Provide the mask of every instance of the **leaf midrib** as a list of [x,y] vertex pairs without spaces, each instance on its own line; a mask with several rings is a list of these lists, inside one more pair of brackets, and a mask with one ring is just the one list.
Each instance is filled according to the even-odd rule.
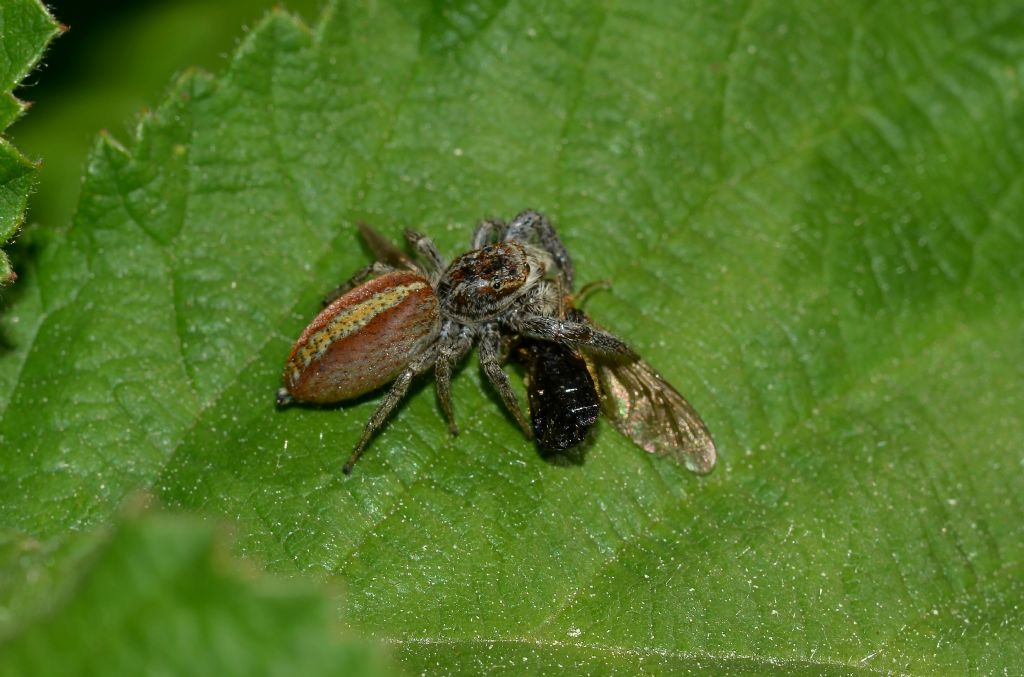
[[[722,671],[752,666],[764,668],[799,668],[842,669],[865,675],[896,675],[900,677],[916,677],[910,673],[897,672],[887,668],[877,668],[860,664],[823,660],[795,658],[780,658],[768,659],[758,656],[738,654],[733,652],[719,653],[700,651],[684,651],[654,647],[628,647],[582,642],[571,642],[540,637],[463,638],[441,639],[418,637],[395,637],[378,635],[374,638],[387,644],[413,650],[419,647],[435,646],[450,647],[479,647],[488,648],[498,645],[530,647],[543,650],[560,649],[572,649],[592,652],[596,656],[610,654],[614,657],[641,658],[668,658],[683,664],[679,668],[686,666],[707,671],[709,661],[714,661]],[[861,661],[874,657],[870,655]]]

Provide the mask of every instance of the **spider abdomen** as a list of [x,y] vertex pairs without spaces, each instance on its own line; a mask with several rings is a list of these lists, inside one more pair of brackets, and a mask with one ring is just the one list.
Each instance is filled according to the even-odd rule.
[[330,403],[357,397],[391,382],[413,359],[435,340],[441,328],[437,298],[428,280],[412,270],[386,273],[347,292],[324,309],[307,327],[293,346],[285,365],[284,389],[292,399],[305,402]]

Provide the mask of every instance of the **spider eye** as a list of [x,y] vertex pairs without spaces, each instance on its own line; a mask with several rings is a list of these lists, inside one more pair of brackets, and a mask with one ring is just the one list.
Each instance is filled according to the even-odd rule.
[[496,279],[492,281],[491,286],[494,290],[498,291],[502,288],[502,284],[500,280]]

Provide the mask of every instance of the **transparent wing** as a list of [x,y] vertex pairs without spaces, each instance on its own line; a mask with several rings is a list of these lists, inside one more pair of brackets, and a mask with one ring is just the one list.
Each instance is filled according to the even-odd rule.
[[717,456],[713,440],[706,426],[692,405],[670,384],[647,363],[641,359],[627,362],[598,362],[597,369],[602,391],[602,409],[614,426],[647,452],[674,459],[696,474],[709,473],[715,465]]

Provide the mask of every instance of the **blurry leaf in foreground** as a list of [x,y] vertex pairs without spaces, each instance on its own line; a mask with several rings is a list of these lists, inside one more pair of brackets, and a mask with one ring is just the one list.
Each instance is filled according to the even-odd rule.
[[241,574],[231,556],[218,545],[215,530],[195,520],[160,516],[146,516],[121,523],[76,574],[79,582],[46,614],[0,645],[0,674],[7,675],[205,675],[384,675],[380,652],[363,643],[339,640],[333,610],[325,597],[307,585]]

